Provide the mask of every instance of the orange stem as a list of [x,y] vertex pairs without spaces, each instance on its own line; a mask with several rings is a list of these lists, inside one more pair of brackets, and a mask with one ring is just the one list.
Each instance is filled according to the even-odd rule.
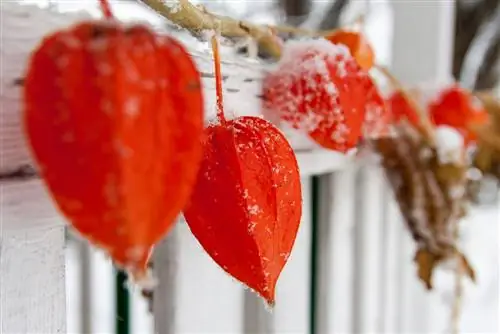
[[108,0],[99,0],[100,6],[102,11],[104,15],[107,19],[111,19],[115,17],[114,16],[112,12],[111,7]]
[[220,60],[219,47],[217,38],[215,34],[214,34],[211,39],[212,48],[214,59],[215,78],[216,84],[216,99],[217,117],[219,121],[223,124],[226,120],[224,115],[223,106],[223,97],[221,71]]

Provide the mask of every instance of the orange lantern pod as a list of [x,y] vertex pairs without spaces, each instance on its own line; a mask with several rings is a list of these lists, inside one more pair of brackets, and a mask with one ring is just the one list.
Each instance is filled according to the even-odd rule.
[[465,90],[456,85],[453,85],[441,91],[437,98],[428,104],[429,114],[434,123],[438,126],[444,125],[452,127],[459,131],[463,136],[466,144],[472,143],[477,140],[476,134],[470,130],[470,125],[480,125],[488,123],[488,113],[477,99]]
[[373,83],[368,73],[360,68],[345,46],[333,44],[323,39],[300,41],[289,41],[284,49],[282,57],[276,68],[270,71],[263,80],[263,113],[269,115],[275,115],[292,127],[305,132],[322,147],[345,153],[356,146],[361,136],[366,110],[366,96],[373,87]]
[[223,115],[220,64],[217,41],[213,36],[212,43],[214,51],[217,94],[218,122],[209,125],[206,129],[206,137],[204,145],[204,154],[196,185],[190,201],[184,211],[185,220],[193,234],[213,260],[228,273],[255,291],[271,305],[275,303],[275,287],[280,274],[291,252],[299,226],[302,210],[301,187],[300,176],[296,159],[293,150],[280,130],[263,118],[247,116],[227,121]]
[[367,71],[373,67],[375,60],[375,55],[372,47],[364,34],[360,32],[346,30],[342,29],[339,29],[324,37],[334,44],[341,44],[346,46],[361,68]]
[[117,265],[126,268],[138,279],[144,275],[152,246],[167,233],[188,199],[195,181],[202,153],[203,118],[203,100],[200,75],[189,55],[180,43],[167,36],[158,36],[146,26],[139,25],[125,26],[114,21],[83,22],[48,36],[34,52],[28,67],[24,95],[25,106],[24,119],[26,133],[42,177],[58,207],[76,230],[93,243],[106,250]]

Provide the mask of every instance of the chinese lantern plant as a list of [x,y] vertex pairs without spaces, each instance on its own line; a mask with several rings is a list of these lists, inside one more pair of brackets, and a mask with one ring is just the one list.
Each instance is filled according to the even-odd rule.
[[217,95],[217,120],[205,129],[204,153],[196,185],[184,212],[185,219],[191,231],[205,250],[216,263],[232,276],[254,290],[272,306],[275,301],[275,289],[278,278],[291,252],[299,226],[302,210],[300,174],[294,152],[282,133],[271,123],[259,117],[244,116],[229,120],[225,118],[223,110],[220,65],[217,41],[215,35],[211,40],[214,52]]
[[374,98],[374,92],[378,93],[374,84],[368,73],[361,68],[345,46],[334,44],[324,39],[311,40],[289,41],[285,46],[282,57],[275,68],[267,74],[263,81],[263,113],[269,115],[276,115],[284,122],[288,124],[293,128],[305,132],[319,145],[325,148],[344,153],[356,147],[363,133],[363,128],[369,103],[379,103],[381,108],[370,107],[370,115],[383,109],[383,100]]
[[189,55],[181,44],[171,37],[156,35],[148,26],[138,25],[125,26],[115,20],[81,22],[47,36],[33,54],[28,66],[24,94],[24,121],[27,137],[44,182],[57,205],[73,227],[92,243],[104,249],[117,265],[125,268],[139,281],[146,273],[146,266],[152,247],[167,233],[189,197],[196,179],[202,152],[201,142],[203,131],[203,100],[200,75]]

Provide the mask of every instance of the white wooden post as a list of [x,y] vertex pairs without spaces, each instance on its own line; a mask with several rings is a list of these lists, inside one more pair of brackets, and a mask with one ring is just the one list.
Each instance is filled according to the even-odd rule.
[[[394,74],[405,84],[412,85],[424,82],[438,82],[447,81],[451,75],[454,28],[454,1],[406,1],[392,0],[394,17],[392,68]],[[413,258],[415,249],[414,244],[406,231],[401,231],[405,240],[404,249],[397,250],[403,255],[400,260],[402,275],[402,284],[399,291],[400,297],[399,316],[400,322],[397,333],[434,333],[444,330],[441,319],[447,320],[447,314],[436,295],[431,293],[427,293],[416,277],[416,268],[413,263]]]
[[384,204],[382,200],[382,173],[378,167],[369,165],[360,168],[357,179],[354,197],[350,200],[354,201],[355,219],[354,231],[355,235],[354,246],[354,270],[353,279],[354,283],[353,304],[353,333],[374,333],[380,330],[381,317],[383,310],[379,309],[380,291],[380,283],[382,276],[382,236],[383,226],[382,221]]
[[39,180],[28,181],[0,181],[0,321],[0,333],[66,333],[65,295],[64,227],[62,220],[57,218],[57,213],[53,210],[48,198]]
[[159,244],[155,250],[153,258],[154,271],[158,281],[158,285],[154,292],[153,309],[154,315],[154,325],[155,331],[159,333],[170,334],[176,333],[176,309],[174,304],[177,298],[177,286],[178,278],[176,274],[179,266],[178,252],[179,252],[179,229],[176,225],[162,243]]
[[[380,285],[380,300],[379,307],[383,312],[380,320],[381,322],[380,333],[398,333],[398,319],[400,315],[399,302],[399,295],[402,291],[400,269],[400,257],[401,241],[407,242],[407,238],[402,238],[402,233],[408,233],[408,232],[402,221],[400,210],[396,202],[390,186],[385,182],[383,193],[383,210],[382,227],[381,232],[382,252],[381,256],[382,260],[380,271],[382,275]],[[405,257],[404,261],[408,260]]]
[[68,19],[61,15],[56,15],[32,6],[21,6],[15,3],[2,1],[0,9],[0,29],[2,36],[0,59],[1,67],[0,106],[0,173],[2,177],[0,184],[0,329],[1,333],[66,333],[65,269],[64,252],[65,238],[63,221],[55,209],[40,181],[31,173],[15,172],[32,163],[25,143],[21,123],[20,79],[24,72],[24,67],[31,51],[46,33],[67,23]]
[[317,286],[318,292],[316,308],[317,312],[316,323],[317,333],[353,333],[354,305],[353,297],[354,287],[354,218],[355,178],[358,172],[355,166],[345,165],[339,166],[339,170],[328,175],[322,176],[322,181],[320,185],[320,206],[317,241],[318,263]]
[[274,311],[274,333],[308,333],[310,325],[309,320],[310,301],[311,251],[311,237],[312,223],[311,218],[312,216],[311,177],[302,177],[303,206],[301,223],[295,244],[287,264],[282,273],[277,285],[277,304]]

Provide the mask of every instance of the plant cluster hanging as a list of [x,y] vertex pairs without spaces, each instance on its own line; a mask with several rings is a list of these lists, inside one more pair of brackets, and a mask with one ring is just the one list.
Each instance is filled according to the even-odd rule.
[[24,118],[27,137],[45,183],[58,207],[77,231],[90,242],[106,251],[116,265],[128,271],[136,283],[149,284],[147,266],[152,249],[168,232],[182,210],[192,232],[215,262],[234,277],[256,291],[272,306],[275,301],[275,287],[279,276],[290,255],[301,220],[302,204],[300,176],[295,155],[287,140],[278,128],[262,118],[246,116],[226,121],[223,111],[220,64],[215,36],[214,45],[218,119],[204,128],[204,102],[200,75],[191,57],[180,43],[169,36],[159,35],[144,25],[127,26],[114,20],[107,1],[100,1],[107,20],[82,22],[47,36],[33,53],[28,67],[24,92]]
[[[34,52],[28,67],[24,92],[26,133],[43,179],[60,210],[84,237],[107,252],[116,264],[128,270],[137,282],[147,277],[147,264],[154,245],[164,237],[182,211],[192,233],[212,259],[228,273],[255,291],[271,306],[275,301],[276,283],[291,253],[302,216],[302,199],[299,169],[293,149],[277,127],[263,118],[246,116],[227,120],[224,113],[221,73],[217,36],[212,37],[217,97],[217,119],[204,127],[204,100],[200,73],[185,47],[171,37],[157,34],[144,25],[127,26],[113,19],[107,0],[100,0],[107,20],[82,22],[49,35]],[[500,109],[498,101],[486,94],[478,94],[480,103],[472,94],[455,85],[448,86],[424,107],[386,71],[376,65],[374,51],[364,35],[356,30],[344,28],[326,32],[310,32],[288,27],[265,27],[216,15],[182,0],[174,7],[155,0],[142,0],[172,21],[196,34],[210,30],[229,38],[250,38],[275,61],[262,82],[262,114],[285,123],[307,135],[322,148],[344,153],[364,145],[377,153],[405,220],[417,245],[418,275],[428,288],[432,289],[432,270],[441,262],[456,258],[470,278],[474,279],[474,271],[457,246],[458,222],[466,213],[468,198],[466,190],[471,166],[500,178]],[[381,69],[391,80],[397,90],[389,99],[382,96],[368,71]],[[283,42],[278,32],[293,32],[307,37]],[[466,152],[475,147],[475,153],[470,160]]]

